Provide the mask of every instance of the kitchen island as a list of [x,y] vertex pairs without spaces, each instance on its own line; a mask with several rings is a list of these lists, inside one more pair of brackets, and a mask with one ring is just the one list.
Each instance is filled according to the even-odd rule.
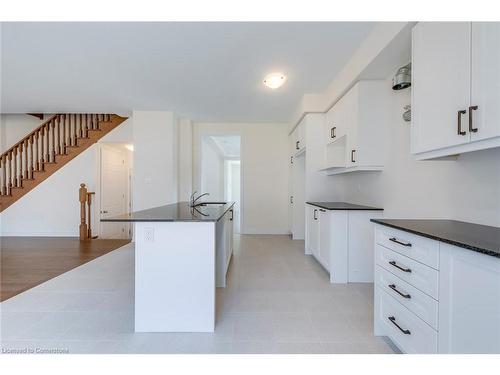
[[225,278],[231,257],[233,230],[232,220],[234,202],[212,202],[200,203],[193,207],[187,202],[176,203],[101,220],[107,222],[133,222],[135,226],[135,332],[213,332],[215,325],[215,304],[216,286],[225,287]]

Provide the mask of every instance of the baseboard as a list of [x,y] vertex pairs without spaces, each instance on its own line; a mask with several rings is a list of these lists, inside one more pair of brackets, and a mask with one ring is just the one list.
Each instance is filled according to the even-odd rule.
[[65,231],[58,232],[57,231],[53,232],[1,232],[0,237],[79,237],[79,233],[75,232]]
[[247,229],[243,231],[242,230],[240,234],[263,235],[290,235],[290,232],[287,230],[270,230],[252,229]]

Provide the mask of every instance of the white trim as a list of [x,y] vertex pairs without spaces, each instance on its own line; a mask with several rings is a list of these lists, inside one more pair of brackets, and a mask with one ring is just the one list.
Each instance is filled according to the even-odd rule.
[[67,231],[61,231],[39,232],[2,232],[0,236],[0,238],[3,237],[79,237],[79,233],[78,230],[73,232]]
[[274,230],[250,229],[246,229],[245,231],[241,231],[242,236],[243,235],[290,235],[290,231],[286,229],[280,230]]

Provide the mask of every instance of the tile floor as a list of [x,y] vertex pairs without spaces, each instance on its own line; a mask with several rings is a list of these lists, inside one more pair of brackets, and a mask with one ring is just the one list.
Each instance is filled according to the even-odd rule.
[[217,321],[215,333],[133,333],[134,269],[133,243],[125,246],[1,303],[1,319],[0,332],[2,352],[14,349],[37,351],[48,350],[70,353],[394,353],[398,350],[383,339],[373,336],[373,284],[331,285],[327,274],[313,258],[303,254],[304,241],[293,241],[287,236],[241,235],[235,239],[235,251],[228,276],[229,288],[217,290]]

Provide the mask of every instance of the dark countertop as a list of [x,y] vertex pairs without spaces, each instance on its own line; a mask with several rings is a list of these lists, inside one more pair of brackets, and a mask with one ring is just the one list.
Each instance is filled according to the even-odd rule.
[[418,220],[408,219],[371,219],[372,222],[426,237],[432,239],[488,255],[500,258],[500,228],[452,220],[430,220],[422,219]]
[[328,210],[383,210],[383,208],[379,208],[373,207],[354,204],[349,203],[345,202],[306,202],[307,204],[322,208]]
[[178,202],[178,203],[162,206],[113,217],[101,219],[101,222],[217,222],[228,211],[234,206],[234,202],[230,202],[214,204],[207,202],[192,209],[188,202]]

